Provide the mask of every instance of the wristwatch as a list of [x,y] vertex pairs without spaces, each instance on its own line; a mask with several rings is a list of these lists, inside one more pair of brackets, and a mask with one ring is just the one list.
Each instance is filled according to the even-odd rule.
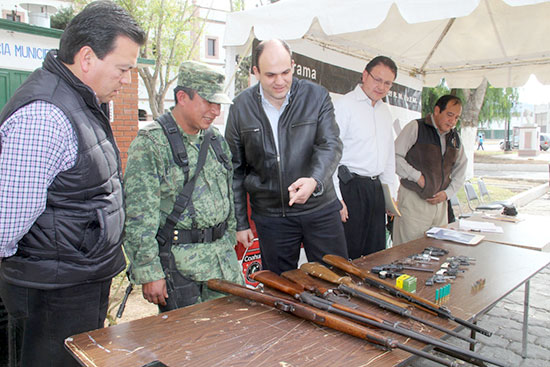
[[322,182],[315,178],[314,178],[317,183],[317,185],[315,189],[312,194],[313,197],[317,197],[323,194],[324,192],[324,187]]

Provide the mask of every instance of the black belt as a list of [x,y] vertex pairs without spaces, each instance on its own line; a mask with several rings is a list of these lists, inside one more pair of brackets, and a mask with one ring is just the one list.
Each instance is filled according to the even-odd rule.
[[354,178],[364,179],[377,180],[379,179],[379,175],[373,176],[365,176],[359,175],[355,173],[353,173],[351,174],[355,177]]
[[183,229],[174,229],[173,234],[172,240],[172,244],[175,245],[189,243],[206,243],[215,241],[223,237],[227,228],[227,220],[212,227],[201,229],[181,230]]

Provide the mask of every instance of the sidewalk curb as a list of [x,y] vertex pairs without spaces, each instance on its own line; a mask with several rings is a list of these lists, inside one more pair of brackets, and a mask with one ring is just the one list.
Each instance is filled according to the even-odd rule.
[[520,193],[516,195],[509,199],[516,207],[524,206],[542,196],[549,191],[549,183],[545,183]]
[[504,163],[474,163],[474,170],[493,171],[501,171],[505,170],[512,171],[535,172],[549,172],[549,164],[516,164],[512,163],[508,164]]

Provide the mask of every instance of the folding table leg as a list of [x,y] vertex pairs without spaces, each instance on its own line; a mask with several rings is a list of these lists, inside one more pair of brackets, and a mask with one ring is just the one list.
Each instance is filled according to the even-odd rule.
[[530,285],[530,280],[525,281],[524,307],[523,323],[522,346],[522,357],[525,358],[527,357],[528,331],[528,325],[529,307]]

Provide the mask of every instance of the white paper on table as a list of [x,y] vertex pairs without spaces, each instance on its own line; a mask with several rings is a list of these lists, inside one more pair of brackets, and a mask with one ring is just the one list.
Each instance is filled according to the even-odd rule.
[[451,241],[469,245],[477,245],[484,237],[484,235],[467,233],[462,231],[458,231],[446,228],[432,227],[426,233],[427,236],[437,239]]
[[471,220],[459,219],[459,229],[462,230],[481,232],[499,233],[503,233],[503,227],[497,226],[491,222],[487,222],[477,221]]

